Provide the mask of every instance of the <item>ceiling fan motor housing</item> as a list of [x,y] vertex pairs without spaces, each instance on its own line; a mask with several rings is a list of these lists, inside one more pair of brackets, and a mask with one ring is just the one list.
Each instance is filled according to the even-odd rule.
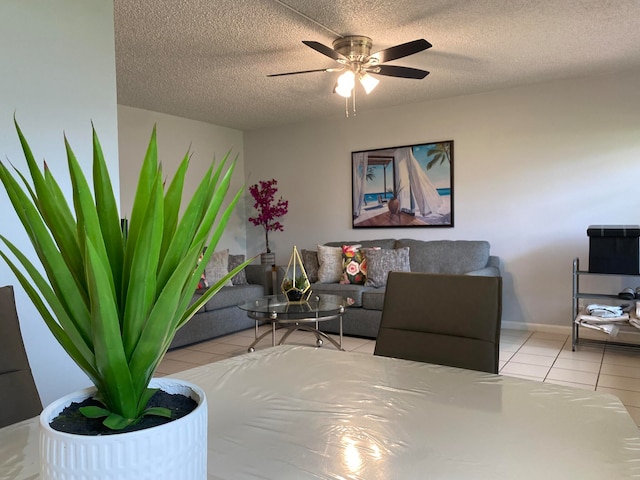
[[372,46],[372,42],[371,38],[364,36],[345,36],[334,41],[332,45],[334,50],[349,59],[350,62],[365,63],[370,55]]

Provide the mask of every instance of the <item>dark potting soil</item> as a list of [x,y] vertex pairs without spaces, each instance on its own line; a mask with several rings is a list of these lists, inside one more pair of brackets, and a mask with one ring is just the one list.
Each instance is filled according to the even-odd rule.
[[79,409],[85,406],[103,406],[91,397],[81,402],[73,402],[68,406],[55,418],[49,423],[54,430],[73,434],[94,436],[116,434],[141,430],[164,424],[178,419],[193,411],[197,406],[197,402],[189,397],[181,394],[169,394],[159,389],[151,398],[148,407],[161,407],[168,408],[171,412],[171,418],[167,418],[153,415],[147,415],[138,423],[116,431],[109,429],[102,424],[104,418],[93,419],[83,416]]

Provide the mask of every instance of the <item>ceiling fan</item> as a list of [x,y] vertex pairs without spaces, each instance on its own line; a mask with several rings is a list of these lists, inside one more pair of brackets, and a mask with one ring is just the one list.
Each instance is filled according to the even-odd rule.
[[430,43],[424,39],[420,39],[397,45],[371,54],[372,42],[370,37],[356,35],[342,37],[335,40],[332,48],[315,41],[302,41],[305,45],[338,62],[341,66],[334,68],[317,69],[266,75],[271,77],[302,74],[316,72],[344,72],[338,79],[333,91],[346,98],[350,97],[355,85],[355,79],[357,78],[368,95],[380,82],[370,74],[413,79],[422,79],[428,75],[428,71],[407,67],[382,64],[417,53],[432,47]]

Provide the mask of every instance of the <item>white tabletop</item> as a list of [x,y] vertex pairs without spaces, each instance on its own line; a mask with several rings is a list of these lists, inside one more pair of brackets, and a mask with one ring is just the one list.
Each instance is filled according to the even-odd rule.
[[[298,346],[280,346],[206,365],[173,376],[197,383],[205,390],[209,404],[208,479],[368,479],[545,479],[620,479],[640,476],[640,432],[618,398],[606,394],[484,373],[356,353]],[[0,479],[37,479],[37,425],[34,419],[0,429]]]

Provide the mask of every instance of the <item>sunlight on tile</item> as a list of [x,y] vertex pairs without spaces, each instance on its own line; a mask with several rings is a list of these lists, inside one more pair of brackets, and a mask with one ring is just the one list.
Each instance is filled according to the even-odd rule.
[[533,365],[517,363],[510,361],[503,367],[500,373],[507,375],[534,377],[540,379],[544,379],[547,374],[549,370],[549,367],[542,366],[538,365]]
[[571,382],[561,380],[553,379],[547,377],[544,381],[544,383],[548,383],[566,386],[587,390],[594,391],[595,389],[594,385],[590,385],[586,384]]
[[611,388],[623,390],[628,390],[636,392],[640,392],[640,379],[636,378],[623,377],[604,374],[601,374],[598,379],[598,386],[606,387]]
[[581,360],[574,358],[564,358],[559,356],[555,361],[553,365],[555,367],[564,369],[573,370],[596,373],[600,372],[601,364],[597,361],[591,361]]
[[537,355],[526,353],[517,352],[511,357],[510,362],[541,366],[550,367],[554,364],[555,357],[551,356],[547,356]]
[[554,366],[549,372],[547,376],[548,379],[565,381],[568,382],[577,383],[595,386],[598,379],[598,372],[587,372],[558,368]]

